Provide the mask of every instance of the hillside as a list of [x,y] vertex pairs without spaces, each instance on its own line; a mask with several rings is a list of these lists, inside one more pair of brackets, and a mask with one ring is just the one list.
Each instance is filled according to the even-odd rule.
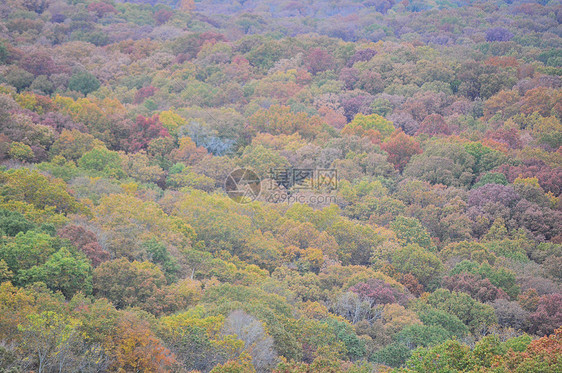
[[141,0],[4,0],[0,10],[0,373],[101,372],[323,373],[414,372],[562,372],[562,5],[557,1],[481,1],[309,0],[305,1]]

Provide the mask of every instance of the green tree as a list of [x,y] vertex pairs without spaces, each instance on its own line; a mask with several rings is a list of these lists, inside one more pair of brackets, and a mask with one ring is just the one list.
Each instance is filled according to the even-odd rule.
[[401,343],[395,342],[385,346],[379,350],[374,353],[370,358],[372,361],[386,365],[392,367],[399,367],[405,363],[411,355],[411,351],[408,347]]
[[401,216],[398,216],[395,220],[390,223],[390,227],[396,234],[400,241],[406,244],[416,244],[427,250],[436,250],[427,231],[422,225],[418,219]]
[[429,349],[423,348],[419,348],[413,352],[412,357],[406,362],[407,372],[425,373],[429,372],[442,373],[465,371],[469,371],[472,365],[470,359],[470,348],[462,344],[456,340],[450,340],[442,344]]
[[410,325],[403,328],[394,338],[405,345],[414,347],[420,347],[418,346],[426,347],[436,345],[442,343],[451,338],[451,334],[444,328],[438,325]]
[[496,322],[496,318],[494,310],[492,306],[478,302],[465,293],[451,292],[445,289],[438,289],[427,297],[423,302],[425,304],[452,314],[462,321],[469,329],[473,333],[477,331],[490,326]]
[[440,326],[449,332],[451,336],[455,336],[461,338],[468,335],[469,331],[467,326],[456,316],[445,311],[433,308],[424,309],[419,313],[419,317],[424,325],[433,325]]
[[97,147],[83,154],[81,158],[77,161],[79,166],[85,169],[100,172],[109,177],[115,177],[119,178],[125,176],[125,174],[122,167],[121,158],[118,153],[110,150],[104,147]]
[[8,240],[0,249],[0,259],[3,259],[14,274],[14,282],[19,285],[25,283],[24,279],[21,276],[21,272],[29,269],[35,266],[39,266],[45,263],[51,255],[55,253],[60,247],[60,243],[50,235],[33,231],[28,231],[24,233],[20,232],[15,237]]
[[3,41],[0,41],[0,63],[5,63],[9,55],[8,51]]
[[25,161],[23,162],[31,161],[34,157],[34,153],[30,146],[27,145],[20,142],[12,142],[10,146],[9,152],[9,156],[20,161]]
[[68,88],[71,90],[83,93],[85,95],[95,91],[101,86],[100,81],[92,74],[86,71],[80,71],[82,72],[77,72],[72,75],[68,83]]
[[437,280],[444,270],[444,266],[437,256],[419,246],[420,245],[414,243],[400,248],[392,253],[392,264],[398,271],[405,274],[410,273],[416,277],[419,281],[419,282],[425,286],[429,285],[431,282]]
[[145,242],[140,246],[145,250],[149,260],[159,266],[164,273],[169,284],[170,283],[177,281],[179,272],[181,268],[176,258],[170,254],[165,244],[154,238]]
[[5,209],[0,209],[0,232],[7,235],[12,237],[17,235],[20,232],[24,233],[33,228],[35,225],[29,221],[20,213],[16,211],[12,211]]
[[44,282],[52,291],[61,291],[68,300],[77,292],[81,291],[85,294],[91,294],[92,290],[92,268],[87,258],[82,255],[78,255],[65,248],[61,248],[48,259],[44,264],[33,267],[20,274],[22,280],[28,283],[37,282]]

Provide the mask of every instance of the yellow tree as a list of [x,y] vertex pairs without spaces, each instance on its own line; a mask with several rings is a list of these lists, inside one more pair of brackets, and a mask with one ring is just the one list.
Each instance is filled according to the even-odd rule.
[[183,11],[189,12],[193,12],[195,9],[195,5],[194,0],[181,0],[180,5],[180,9]]

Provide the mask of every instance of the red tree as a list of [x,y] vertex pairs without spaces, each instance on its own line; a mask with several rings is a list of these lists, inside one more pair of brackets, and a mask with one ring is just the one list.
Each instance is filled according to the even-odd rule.
[[159,116],[155,115],[149,118],[139,115],[136,120],[131,129],[131,134],[128,146],[130,152],[136,152],[142,149],[146,149],[151,140],[160,137],[168,137],[170,136],[167,129],[162,124],[159,120]]
[[436,135],[441,134],[450,135],[451,131],[448,125],[440,114],[431,114],[426,117],[421,124],[416,134],[423,133],[430,135]]
[[402,172],[412,156],[416,154],[421,154],[422,150],[419,143],[409,136],[400,130],[394,132],[391,138],[386,142],[382,144],[382,149],[388,153],[388,157],[387,160],[395,166],[395,168]]
[[310,72],[314,74],[333,68],[334,62],[332,55],[326,51],[320,48],[313,48],[310,52],[306,57],[306,63]]
[[538,335],[545,335],[553,333],[555,329],[562,325],[562,293],[555,293],[546,295],[540,298],[538,306],[535,312],[530,315],[529,320],[530,324],[529,329],[530,332]]
[[43,51],[35,51],[24,57],[21,64],[22,68],[35,75],[35,76],[44,75],[48,76],[56,72],[57,68],[51,56]]
[[468,293],[472,297],[482,302],[489,302],[498,299],[509,299],[508,295],[503,290],[496,287],[487,279],[478,278],[476,275],[468,273],[462,273],[450,277],[446,276],[443,282],[444,287],[445,287],[451,291],[462,292]]
[[101,263],[110,259],[110,256],[108,252],[104,250],[98,242],[94,233],[80,226],[74,225],[68,225],[61,229],[58,234],[61,238],[68,239],[73,245],[84,253],[91,261],[93,266],[96,267]]
[[157,88],[153,86],[148,86],[142,88],[138,90],[135,96],[135,103],[138,104],[142,103],[145,99],[154,95],[157,90]]
[[102,2],[93,2],[88,5],[87,10],[96,14],[100,18],[109,13],[117,13],[116,9],[110,4],[109,4]]

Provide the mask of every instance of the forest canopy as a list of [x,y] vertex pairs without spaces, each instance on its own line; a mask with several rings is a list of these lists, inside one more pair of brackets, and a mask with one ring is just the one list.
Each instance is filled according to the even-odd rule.
[[0,372],[191,372],[195,373],[562,372],[562,5],[556,0],[405,0],[283,1],[274,0],[4,0],[0,8]]

